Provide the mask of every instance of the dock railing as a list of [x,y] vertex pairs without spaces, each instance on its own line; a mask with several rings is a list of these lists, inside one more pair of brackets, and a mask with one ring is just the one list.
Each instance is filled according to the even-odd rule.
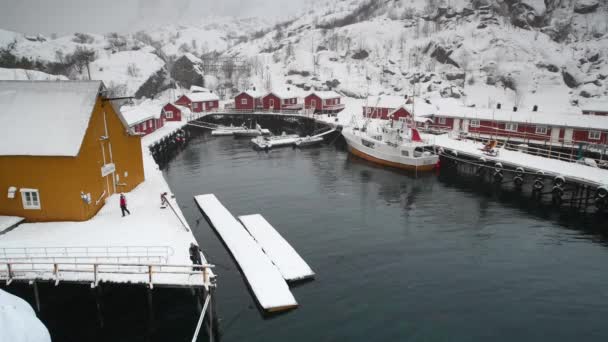
[[195,265],[164,264],[148,263],[128,263],[68,261],[64,262],[57,261],[53,262],[21,261],[0,261],[0,280],[6,280],[7,285],[16,280],[28,281],[43,280],[54,280],[57,286],[61,281],[70,282],[90,282],[92,287],[96,287],[104,275],[116,278],[104,280],[120,282],[120,276],[129,277],[129,282],[134,283],[133,276],[139,276],[139,283],[146,283],[151,289],[156,284],[164,285],[173,282],[157,278],[169,275],[182,276],[178,284],[187,285],[197,284],[207,287],[212,285],[211,281],[213,276],[211,270],[214,266],[209,264]]
[[27,258],[107,258],[152,257],[157,257],[166,262],[170,256],[174,255],[174,249],[168,246],[54,246],[34,247],[4,247],[0,248],[0,259]]

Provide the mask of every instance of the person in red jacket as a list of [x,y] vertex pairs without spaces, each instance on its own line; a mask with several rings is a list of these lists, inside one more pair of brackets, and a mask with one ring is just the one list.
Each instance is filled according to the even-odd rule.
[[125,212],[129,215],[130,215],[130,211],[127,209],[127,205],[126,198],[123,193],[122,195],[121,193],[120,198],[120,206],[122,213],[123,218],[125,216]]

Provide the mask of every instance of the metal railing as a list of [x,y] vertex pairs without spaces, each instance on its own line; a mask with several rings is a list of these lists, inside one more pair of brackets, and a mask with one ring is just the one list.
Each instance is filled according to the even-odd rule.
[[[200,277],[198,283],[206,287],[210,286],[213,274],[211,270],[214,266],[209,264],[197,265],[160,264],[150,263],[122,263],[100,262],[40,262],[18,261],[0,261],[0,280],[6,280],[7,285],[16,280],[32,281],[37,280],[54,280],[57,286],[60,281],[75,282],[91,282],[91,287],[96,287],[104,275],[116,276],[116,281],[141,282],[147,283],[149,287],[153,288],[157,277],[165,275],[181,275],[191,277]],[[191,285],[192,281],[187,282],[183,281],[182,285]],[[155,284],[167,284],[161,280]]]
[[174,255],[174,249],[168,246],[69,246],[59,247],[53,246],[51,247],[48,246],[44,247],[4,247],[0,248],[0,259],[31,258],[59,258],[63,257],[72,258],[102,258],[157,257],[161,260],[167,261],[170,256]]

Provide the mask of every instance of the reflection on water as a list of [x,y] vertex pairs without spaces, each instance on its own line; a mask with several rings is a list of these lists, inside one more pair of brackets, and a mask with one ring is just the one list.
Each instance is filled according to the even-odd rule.
[[[591,228],[598,225],[593,219],[557,213],[527,200],[525,195],[494,191],[472,179],[430,175],[415,175],[374,166],[332,146],[308,150],[279,149],[268,152],[254,152],[246,140],[202,135],[191,142],[188,148],[173,161],[166,176],[201,245],[219,273],[218,307],[224,341],[400,341],[404,340],[521,341],[569,341],[576,339],[603,341],[608,337],[608,330],[603,319],[608,313],[607,273],[604,266],[608,260],[605,236]],[[262,213],[298,251],[317,273],[317,280],[292,289],[301,307],[291,313],[267,321],[261,318],[236,266],[193,204],[192,196],[212,192],[236,215]]]

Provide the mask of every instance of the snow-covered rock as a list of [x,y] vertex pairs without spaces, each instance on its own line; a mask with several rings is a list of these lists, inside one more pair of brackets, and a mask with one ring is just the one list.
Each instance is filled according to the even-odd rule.
[[47,329],[37,317],[34,311],[29,304],[20,298],[19,298],[0,289],[0,341],[13,342],[51,342],[50,334]]
[[110,88],[121,86],[125,88],[120,92],[115,95],[134,95],[144,83],[154,74],[164,67],[165,63],[157,55],[143,51],[122,51],[105,56],[94,61],[90,65],[91,79],[96,80],[102,80]]
[[598,8],[599,4],[599,0],[576,0],[576,2],[574,6],[574,10],[576,13],[583,14],[594,12]]

